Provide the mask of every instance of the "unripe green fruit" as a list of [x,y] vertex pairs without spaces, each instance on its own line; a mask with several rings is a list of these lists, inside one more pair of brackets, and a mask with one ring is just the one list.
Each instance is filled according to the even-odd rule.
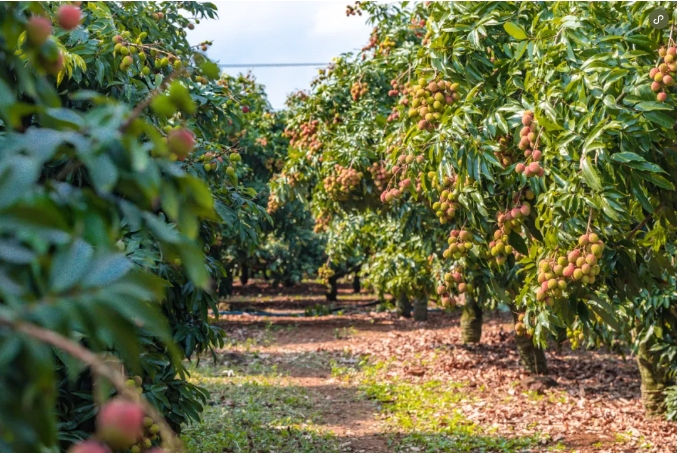
[[233,162],[241,162],[242,158],[240,154],[236,153],[231,153],[229,156],[230,161]]
[[508,245],[507,244],[504,248],[504,253],[507,254],[507,255],[512,253],[513,251],[513,250],[512,246]]
[[[442,109],[443,105],[438,101],[434,101],[433,104],[433,108],[437,110],[438,110]],[[665,76],[668,77],[670,78],[670,76]]]
[[590,280],[588,275],[583,275],[581,278],[581,283],[583,284],[587,284],[591,281]]
[[143,71],[141,71],[143,75],[149,75],[151,71],[150,68],[145,66],[142,70]]
[[121,45],[119,51],[121,55],[125,56],[129,55],[130,51],[127,47]]
[[137,445],[135,445],[130,448],[130,453],[139,453],[141,452],[141,448]]
[[562,256],[557,259],[557,264],[563,267],[567,265],[568,263],[568,261],[566,257],[565,257]]
[[436,93],[434,97],[435,101],[437,101],[441,103],[445,101],[445,97],[442,93],[438,92],[439,93]]
[[582,277],[584,275],[582,270],[578,268],[576,268],[573,273],[572,276],[575,280],[580,280]]
[[132,57],[131,56],[127,56],[122,59],[122,64],[123,64],[128,67],[132,65],[133,63],[134,62]]
[[596,243],[600,241],[599,236],[595,233],[590,233],[588,236],[589,242],[592,243]]
[[558,264],[559,265],[554,266],[554,272],[557,276],[561,276],[563,273],[564,268],[562,265]]
[[583,274],[588,275],[591,271],[591,267],[589,264],[585,263],[581,267]]
[[203,166],[204,170],[208,172],[209,172],[213,169],[212,168],[211,164],[207,163],[206,162]]
[[563,279],[559,279],[558,282],[558,286],[561,290],[565,290],[567,288],[567,284],[566,280]]
[[151,434],[157,434],[160,430],[159,426],[157,424],[153,424],[148,428],[148,432]]
[[165,57],[160,60],[161,67],[165,67],[169,65],[169,58],[167,57]]
[[134,379],[129,379],[125,381],[125,386],[129,388],[136,388],[136,383]]
[[592,272],[591,270],[592,275],[598,275],[600,273],[600,269],[601,269],[599,265],[594,265],[592,268]]
[[577,267],[581,267],[585,262],[585,258],[583,257],[578,257],[575,262],[575,264]]

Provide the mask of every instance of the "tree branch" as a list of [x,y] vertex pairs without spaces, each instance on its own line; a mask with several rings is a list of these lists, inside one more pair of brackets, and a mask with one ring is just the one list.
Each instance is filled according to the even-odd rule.
[[119,130],[124,133],[131,125],[143,112],[150,104],[155,97],[160,93],[165,90],[170,82],[186,70],[182,68],[173,71],[173,72],[166,76],[158,87],[150,92],[146,99],[136,106],[130,115],[121,126]]
[[107,365],[101,357],[74,341],[55,332],[30,323],[19,321],[14,321],[0,316],[0,326],[4,325],[16,331],[24,334],[43,343],[48,344],[61,350],[84,363],[90,368],[93,374],[106,378],[116,389],[118,393],[136,402],[140,403],[144,410],[160,427],[160,435],[164,445],[169,451],[183,451],[183,447],[180,441],[160,412],[153,405],[125,385],[126,376],[121,372]]

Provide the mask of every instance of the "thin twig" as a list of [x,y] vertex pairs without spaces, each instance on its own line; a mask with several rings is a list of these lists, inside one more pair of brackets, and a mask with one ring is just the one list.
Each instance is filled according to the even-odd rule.
[[140,403],[147,414],[159,425],[161,438],[170,451],[184,451],[181,442],[158,410],[146,400],[125,385],[126,378],[123,373],[108,366],[104,360],[96,354],[72,340],[55,332],[30,323],[14,321],[0,316],[0,324],[10,328],[17,332],[23,333],[41,342],[55,347],[86,364],[91,369],[92,373],[105,378],[112,384],[121,395]]
[[588,234],[590,231],[590,227],[592,219],[593,212],[593,208],[591,207],[590,209],[587,226],[586,233]]
[[185,71],[183,68],[174,71],[166,76],[158,87],[150,92],[146,99],[136,106],[130,115],[122,125],[119,130],[124,133],[131,125],[143,112],[151,103],[158,94],[166,89],[169,83],[175,78]]
[[661,207],[661,205],[660,204],[653,212],[649,214],[634,228],[627,234],[626,239],[630,239],[634,234],[644,226],[645,226],[650,219]]

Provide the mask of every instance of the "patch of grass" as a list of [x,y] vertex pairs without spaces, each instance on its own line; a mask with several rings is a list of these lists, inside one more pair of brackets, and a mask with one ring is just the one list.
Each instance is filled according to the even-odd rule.
[[201,423],[191,425],[184,430],[182,437],[188,452],[205,453],[250,452],[305,453],[335,453],[339,451],[338,442],[332,435],[322,431],[318,425],[320,415],[315,411],[313,402],[305,388],[286,385],[285,377],[270,369],[269,373],[256,376],[242,376],[237,369],[233,377],[224,377],[218,368],[192,371],[192,381],[210,391],[211,397],[210,405],[204,411]]
[[349,327],[337,328],[334,329],[334,335],[336,339],[346,339],[354,336],[359,332],[352,326]]
[[368,397],[379,402],[385,415],[385,424],[392,438],[398,437],[394,452],[422,451],[431,452],[501,452],[512,453],[527,451],[541,440],[539,435],[508,438],[495,435],[492,429],[483,427],[468,419],[459,408],[461,404],[474,401],[469,393],[463,390],[464,385],[459,383],[445,383],[437,381],[430,381],[423,383],[412,383],[387,376],[388,365],[383,363],[362,365],[361,370],[337,368],[334,373],[357,379],[360,387]]

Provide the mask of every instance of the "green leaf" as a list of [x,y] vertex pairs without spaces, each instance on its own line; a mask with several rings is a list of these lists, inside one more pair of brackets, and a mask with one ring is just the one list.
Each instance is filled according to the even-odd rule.
[[179,246],[179,252],[185,268],[191,280],[196,286],[204,289],[208,289],[209,274],[206,265],[204,261],[204,257],[199,247],[196,246],[192,243],[186,243],[186,246]]
[[595,313],[612,329],[620,333],[621,328],[617,320],[614,315],[615,311],[611,305],[606,301],[591,293],[588,297],[588,305],[594,313]]
[[88,273],[81,283],[82,287],[106,286],[118,280],[126,275],[133,266],[132,262],[123,255],[119,254],[104,256],[95,260],[89,267]]
[[63,292],[71,288],[77,284],[90,267],[91,258],[93,254],[93,247],[80,239],[76,239],[68,249],[58,252],[52,262],[50,273],[50,290],[55,293]]
[[588,157],[584,157],[581,161],[581,168],[582,174],[588,186],[595,190],[602,190],[602,185],[600,179],[600,177],[594,167],[592,167]]
[[516,24],[511,22],[507,22],[503,26],[505,30],[509,35],[518,40],[523,40],[528,37],[526,33],[522,27]]

